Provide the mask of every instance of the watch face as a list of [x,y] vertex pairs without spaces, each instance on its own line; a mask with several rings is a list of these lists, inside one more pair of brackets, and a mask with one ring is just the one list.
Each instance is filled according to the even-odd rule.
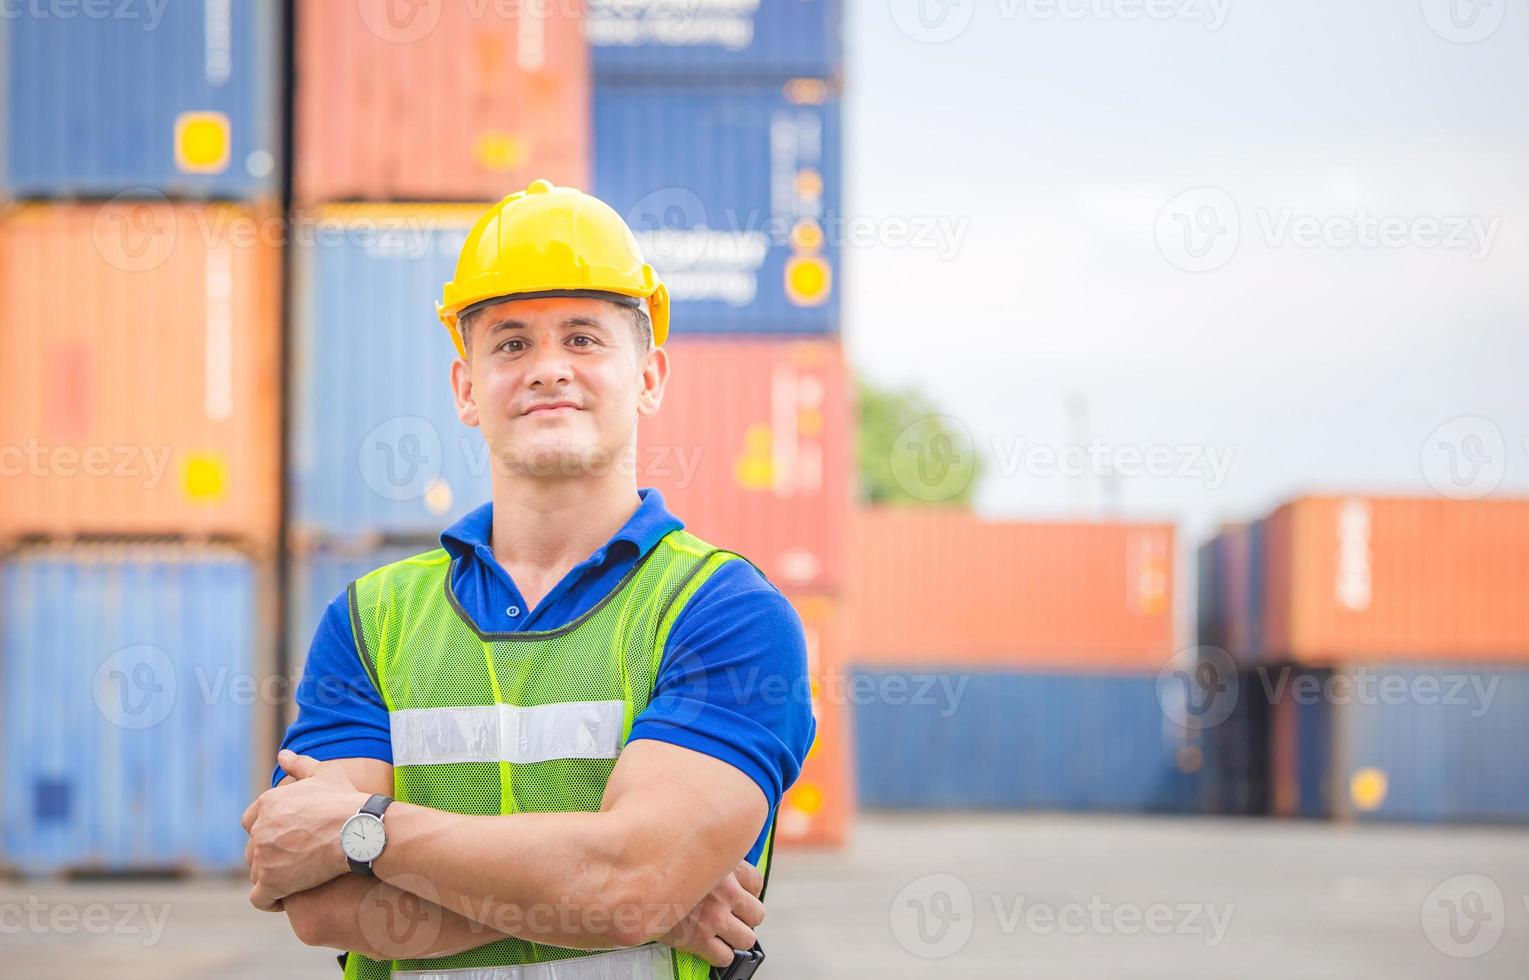
[[386,840],[386,836],[383,821],[372,814],[356,814],[347,820],[341,831],[341,846],[347,856],[353,860],[364,863],[374,860],[382,853]]

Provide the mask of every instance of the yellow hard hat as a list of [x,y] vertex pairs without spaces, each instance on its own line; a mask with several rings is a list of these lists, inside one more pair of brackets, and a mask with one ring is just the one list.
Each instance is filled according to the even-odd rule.
[[655,346],[665,343],[669,319],[669,293],[650,265],[644,262],[637,241],[621,217],[603,201],[577,190],[539,179],[490,208],[471,228],[461,249],[453,279],[445,284],[437,311],[462,357],[467,356],[457,321],[462,313],[474,307],[513,298],[545,296],[596,296],[637,306],[646,301]]

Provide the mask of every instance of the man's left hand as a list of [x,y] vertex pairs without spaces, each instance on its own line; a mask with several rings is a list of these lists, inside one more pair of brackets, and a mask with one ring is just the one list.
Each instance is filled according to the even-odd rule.
[[244,813],[241,824],[251,837],[245,851],[253,887],[250,893],[251,904],[264,911],[280,911],[284,897],[311,889],[348,872],[349,865],[340,846],[340,827],[366,802],[370,795],[358,789],[342,766],[283,750],[276,761],[297,781],[278,786],[260,795]]

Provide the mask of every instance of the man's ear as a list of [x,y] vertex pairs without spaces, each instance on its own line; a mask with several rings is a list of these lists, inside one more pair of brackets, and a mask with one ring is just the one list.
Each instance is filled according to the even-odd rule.
[[640,417],[649,417],[656,414],[660,407],[669,372],[667,353],[661,346],[650,350],[645,354],[642,366],[637,407]]
[[479,426],[479,416],[472,383],[470,366],[467,361],[457,357],[451,365],[450,381],[459,418],[465,425],[475,427]]

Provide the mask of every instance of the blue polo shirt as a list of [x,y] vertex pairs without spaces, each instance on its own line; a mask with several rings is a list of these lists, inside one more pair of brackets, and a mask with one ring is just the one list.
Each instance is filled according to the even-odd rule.
[[[634,721],[629,740],[652,739],[688,748],[727,762],[753,779],[764,792],[773,813],[784,791],[795,781],[817,730],[808,695],[805,636],[799,617],[784,596],[748,562],[725,563],[696,592],[671,629],[650,704]],[[569,623],[601,601],[665,534],[684,526],[666,507],[658,490],[643,489],[638,510],[612,538],[569,572],[532,610],[491,548],[492,504],[480,506],[441,534],[441,545],[452,555],[452,587],[463,609],[481,631],[505,632],[556,629]],[[286,733],[282,746],[320,760],[364,757],[392,763],[388,713],[358,656],[344,592],[329,603],[312,642],[296,696],[299,716]],[[747,859],[757,861],[766,838],[762,831]],[[286,776],[278,766],[272,785]]]

